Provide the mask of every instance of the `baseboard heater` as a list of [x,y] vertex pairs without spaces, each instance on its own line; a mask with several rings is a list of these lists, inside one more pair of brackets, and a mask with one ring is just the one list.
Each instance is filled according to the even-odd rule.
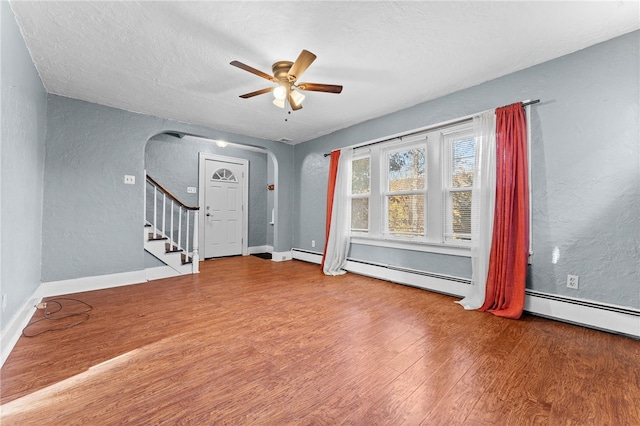
[[[633,308],[551,294],[534,290],[526,289],[524,310],[534,315],[569,323],[623,335],[636,339],[640,339],[640,309]],[[412,269],[408,268],[356,259],[348,258],[346,268],[349,272],[458,297],[464,297],[467,293],[471,280],[464,278]],[[322,253],[294,248],[291,255],[295,259],[320,264],[322,257]]]
[[[398,271],[406,272],[423,276],[441,279],[444,279],[465,284],[470,284],[471,280],[469,279],[453,276],[428,272],[425,271],[408,268],[374,262],[351,258],[347,258],[347,262],[378,267]],[[302,249],[294,248],[291,253],[298,253],[319,257],[316,259],[309,260],[305,259],[297,259],[319,264],[321,260],[322,253]]]
[[622,306],[552,294],[526,289],[524,310],[535,315],[556,320],[618,334],[640,340],[640,309]]
[[[396,283],[428,290],[457,297],[462,297],[468,292],[467,288],[470,283],[470,279],[463,278],[386,264],[368,261],[359,259],[347,258],[345,269],[350,272]],[[322,257],[322,253],[295,248],[291,250],[294,259],[320,264]]]
[[347,262],[346,269],[350,272],[359,273],[399,284],[420,288],[456,297],[461,297],[468,292],[468,287],[472,280],[444,274],[430,272],[392,265],[347,258]]
[[[317,256],[322,256],[322,254],[321,252],[313,251],[297,248],[292,248],[291,251],[294,252],[300,253],[304,253]],[[314,263],[316,262],[311,262]]]
[[598,309],[630,315],[640,318],[640,310],[616,305],[610,305],[599,302],[579,299],[558,295],[550,294],[528,289],[524,290],[526,295],[554,301],[560,301],[565,303],[569,303],[581,306]]

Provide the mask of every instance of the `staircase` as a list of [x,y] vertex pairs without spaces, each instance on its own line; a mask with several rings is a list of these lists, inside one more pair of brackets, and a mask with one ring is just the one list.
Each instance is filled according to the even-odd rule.
[[154,179],[146,174],[145,202],[144,249],[162,262],[172,270],[167,276],[172,276],[199,273],[198,234],[198,215],[199,207],[186,205]]

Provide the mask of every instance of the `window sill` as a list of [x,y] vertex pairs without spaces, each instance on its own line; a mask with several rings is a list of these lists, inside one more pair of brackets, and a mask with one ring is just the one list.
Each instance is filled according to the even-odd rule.
[[394,239],[377,238],[361,236],[351,236],[351,243],[356,244],[402,249],[416,251],[466,257],[471,257],[471,252],[470,247],[450,244],[405,241]]

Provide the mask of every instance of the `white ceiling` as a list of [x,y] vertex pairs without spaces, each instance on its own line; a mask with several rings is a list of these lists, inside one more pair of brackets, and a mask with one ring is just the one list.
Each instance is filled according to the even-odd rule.
[[[269,140],[289,139],[294,145],[366,120],[381,116],[566,54],[640,28],[639,1],[557,1],[465,2],[461,1],[385,2],[270,2],[167,2],[32,2],[14,1],[10,3],[47,92],[55,94]],[[304,109],[290,113],[273,105],[271,93],[243,100],[238,95],[271,86],[270,82],[228,64],[234,59],[270,74],[272,63],[281,60],[294,61],[303,48],[318,56],[299,81],[344,85],[342,95],[305,91]]]

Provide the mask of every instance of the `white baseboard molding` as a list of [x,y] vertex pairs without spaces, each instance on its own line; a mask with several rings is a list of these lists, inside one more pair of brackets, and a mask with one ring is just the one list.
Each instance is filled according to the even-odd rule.
[[149,281],[155,280],[172,277],[179,276],[182,275],[176,271],[176,270],[169,266],[158,266],[160,267],[146,268],[145,271],[146,280]]
[[146,274],[146,270],[140,270],[129,272],[112,274],[57,281],[41,283],[40,290],[41,297],[57,296],[67,294],[83,292],[136,284],[147,282]]
[[37,303],[39,303],[42,297],[39,293],[40,288],[38,288],[27,301],[2,330],[0,338],[2,351],[1,349],[0,367],[2,366],[10,354],[21,335],[23,329],[27,326],[35,311]]
[[287,251],[285,252],[272,252],[272,261],[278,262],[292,260],[292,253],[291,251]]
[[[550,294],[527,289],[526,293],[524,310],[532,314],[551,319],[623,335],[634,338],[640,338],[640,309],[626,307]],[[469,286],[469,280],[445,276],[439,278],[435,275],[412,270],[374,263],[348,260],[345,269],[350,272],[390,281],[396,283],[407,285],[460,297],[466,296]],[[294,259],[320,264],[323,254],[306,250],[294,248],[292,252]]]
[[41,283],[28,300],[2,331],[1,338],[2,343],[1,364],[2,366],[20,337],[24,328],[28,324],[36,310],[36,306],[43,298],[103,289],[142,283],[147,282],[146,271],[144,270],[89,277]]
[[273,246],[265,245],[261,246],[253,246],[248,248],[248,253],[250,254],[269,253],[273,253]]

